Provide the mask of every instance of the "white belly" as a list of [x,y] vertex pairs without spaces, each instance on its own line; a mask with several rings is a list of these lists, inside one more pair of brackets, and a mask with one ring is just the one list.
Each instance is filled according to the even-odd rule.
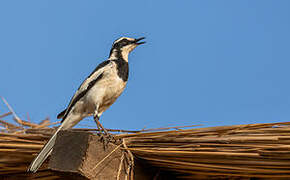
[[94,113],[96,107],[98,106],[98,114],[101,114],[108,108],[112,105],[121,94],[125,88],[126,84],[126,82],[122,81],[123,80],[119,78],[116,73],[112,72],[111,73],[105,74],[102,78],[102,79],[98,81],[96,85],[92,87],[92,88],[88,93],[86,100],[89,106],[87,110],[90,111],[94,111],[92,112],[88,112],[90,113]]

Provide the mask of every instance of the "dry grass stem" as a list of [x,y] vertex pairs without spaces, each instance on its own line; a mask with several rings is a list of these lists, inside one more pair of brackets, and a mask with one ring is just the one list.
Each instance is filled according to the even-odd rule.
[[[279,178],[290,179],[290,122],[282,122],[280,123],[263,123],[255,124],[213,127],[181,129],[185,127],[178,127],[151,129],[136,131],[109,129],[112,132],[121,132],[121,134],[115,134],[114,138],[124,141],[111,152],[113,152],[122,146],[125,152],[121,159],[117,177],[119,177],[122,169],[127,171],[126,177],[131,180],[133,176],[134,158],[137,157],[146,161],[153,166],[171,171],[183,178],[188,179],[204,177],[211,179],[217,177],[222,178],[231,177],[235,177]],[[10,112],[0,115],[0,155],[0,176],[15,173],[25,173],[27,167],[34,157],[48,140],[55,130],[55,128],[47,128],[51,124],[47,118],[38,124],[22,120],[17,116],[6,100],[2,98],[9,108]],[[57,179],[56,176],[45,170],[46,164],[39,172],[39,179]],[[1,119],[8,116],[12,114],[17,123],[9,123]],[[91,129],[76,129],[76,130],[96,132],[92,127]],[[97,166],[104,161],[106,157],[96,165]]]

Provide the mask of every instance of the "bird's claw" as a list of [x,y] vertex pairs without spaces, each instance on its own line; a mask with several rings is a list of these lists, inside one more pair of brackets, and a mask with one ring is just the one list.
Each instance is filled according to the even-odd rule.
[[116,141],[113,135],[110,133],[105,134],[101,133],[100,135],[99,133],[100,139],[100,140],[103,144],[104,146],[104,150],[107,148],[109,143],[115,141]]

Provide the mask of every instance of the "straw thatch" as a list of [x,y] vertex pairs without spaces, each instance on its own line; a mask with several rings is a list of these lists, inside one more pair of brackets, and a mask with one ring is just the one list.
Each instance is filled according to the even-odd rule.
[[290,179],[290,121],[283,123],[271,123],[243,125],[203,128],[184,130],[178,130],[161,132],[143,133],[127,135],[118,135],[119,138],[128,138],[128,146],[131,151],[135,155],[150,162],[155,166],[178,172],[180,176],[188,179],[201,178],[210,179],[208,178],[237,177],[284,178]]
[[[192,179],[239,178],[247,178],[251,177],[266,178],[290,178],[290,122],[282,123],[271,123],[227,126],[203,128],[183,129],[175,128],[174,130],[170,129],[164,129],[145,131],[126,131],[120,134],[115,134],[114,137],[123,141],[124,147],[128,150],[133,153],[134,157],[145,160],[153,166],[173,172],[179,177],[187,179]],[[39,125],[15,118],[18,124],[7,123],[9,122],[2,120],[5,116],[9,116],[12,113],[7,113],[0,116],[0,124],[2,127],[0,134],[0,176],[10,174],[25,173],[27,167],[33,158],[53,133],[54,128],[46,128],[49,124],[48,120],[42,121]],[[45,165],[35,177],[37,179],[56,179],[58,177],[45,170]],[[85,131],[92,131],[92,129],[82,129]]]

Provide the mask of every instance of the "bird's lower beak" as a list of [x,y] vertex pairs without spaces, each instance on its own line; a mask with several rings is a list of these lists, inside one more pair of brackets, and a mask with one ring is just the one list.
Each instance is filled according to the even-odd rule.
[[144,37],[140,37],[142,38],[135,39],[135,44],[140,45],[145,43],[145,41],[141,42],[138,42],[144,39],[146,38]]

